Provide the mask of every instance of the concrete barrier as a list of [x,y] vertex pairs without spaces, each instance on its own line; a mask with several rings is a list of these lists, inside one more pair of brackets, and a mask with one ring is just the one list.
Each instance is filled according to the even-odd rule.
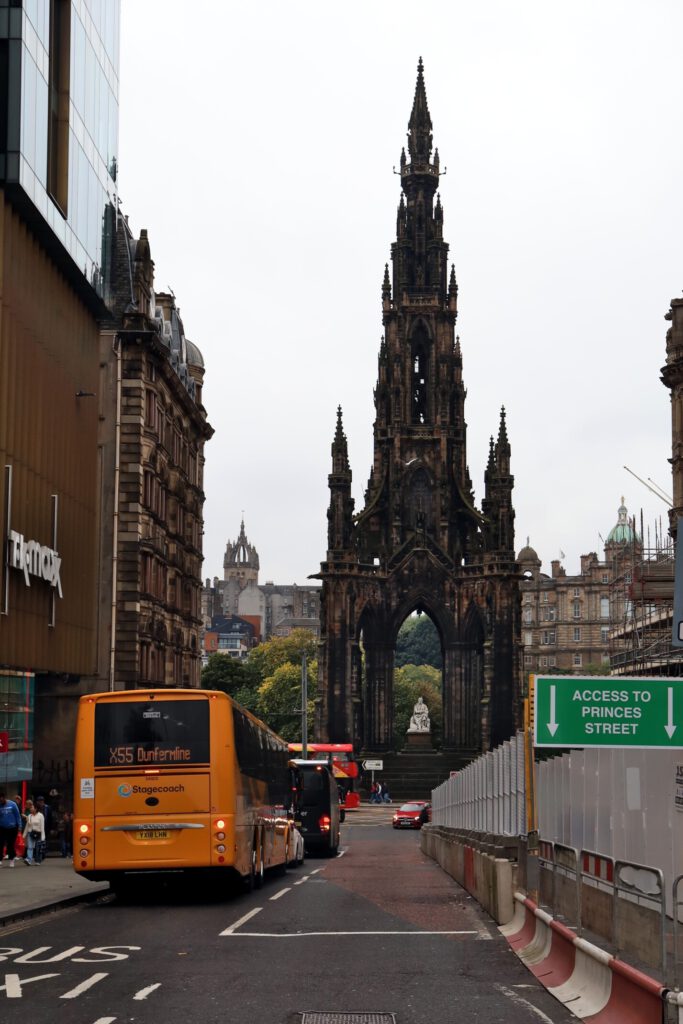
[[661,1024],[665,1004],[670,994],[660,983],[576,935],[573,931],[544,912],[522,893],[516,892],[514,898],[517,905],[511,922],[500,930],[519,957],[553,996],[569,1007],[574,1015],[593,1024]]
[[496,849],[495,843],[478,844],[471,836],[443,827],[425,825],[421,831],[421,850],[437,862],[441,867],[475,898],[500,926],[512,921],[515,911],[513,892],[513,865],[508,859],[484,851],[480,845],[490,849]]

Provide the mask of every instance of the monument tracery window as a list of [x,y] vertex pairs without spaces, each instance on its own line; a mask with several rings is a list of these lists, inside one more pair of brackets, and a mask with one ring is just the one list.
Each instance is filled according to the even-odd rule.
[[411,391],[412,401],[411,418],[413,423],[426,423],[428,418],[428,394],[429,364],[429,339],[426,329],[423,324],[419,324],[413,333],[411,349],[412,383]]

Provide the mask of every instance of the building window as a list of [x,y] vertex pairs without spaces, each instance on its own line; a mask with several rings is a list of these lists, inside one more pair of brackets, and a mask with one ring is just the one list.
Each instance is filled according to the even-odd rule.
[[548,594],[547,592],[543,592],[542,597],[542,602],[544,603],[548,603]]
[[533,611],[531,607],[524,608],[523,616],[523,620],[525,624],[531,624],[533,621]]
[[609,654],[603,652],[601,660],[603,665],[609,665],[610,661],[610,659]]
[[541,643],[544,645],[554,645],[556,642],[556,635],[555,630],[544,630],[542,633]]
[[71,10],[71,0],[50,0],[50,32],[49,57],[47,191],[65,218],[67,214],[68,186],[68,160],[69,144],[70,70],[71,48],[70,44]]
[[624,578],[624,582],[627,584],[631,584],[632,580],[632,574],[630,571],[626,572]]
[[602,583],[604,584],[608,584],[609,582],[609,575],[605,573],[603,574],[602,575]]
[[545,655],[540,658],[540,667],[543,668],[547,668],[548,666],[548,659]]
[[579,653],[575,653],[573,656],[573,663],[574,667],[582,667],[582,655]]
[[573,618],[577,619],[581,619],[581,606],[579,600],[573,600]]
[[549,664],[549,667],[556,667],[556,657],[554,656],[549,656],[548,660]]
[[530,668],[533,664],[533,658],[532,656],[528,654],[524,656],[524,663],[525,667]]
[[581,638],[581,627],[574,627],[573,632],[573,638],[574,642],[580,642]]
[[524,646],[532,646],[532,631],[525,631],[524,636]]
[[609,619],[609,598],[604,596],[600,597],[600,617],[604,619],[605,618]]
[[609,627],[605,626],[601,626],[601,643],[608,643],[609,639]]

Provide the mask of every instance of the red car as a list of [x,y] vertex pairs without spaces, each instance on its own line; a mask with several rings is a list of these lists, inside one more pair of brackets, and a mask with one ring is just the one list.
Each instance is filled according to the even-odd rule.
[[393,828],[407,828],[420,829],[424,823],[431,820],[431,805],[425,801],[414,801],[403,804],[398,808],[393,817]]

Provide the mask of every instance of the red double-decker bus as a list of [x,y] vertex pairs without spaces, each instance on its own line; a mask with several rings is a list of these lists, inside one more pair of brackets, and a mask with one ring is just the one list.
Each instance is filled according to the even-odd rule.
[[[340,799],[340,806],[347,810],[356,810],[360,805],[360,794],[356,791],[355,787],[359,772],[358,763],[353,756],[353,744],[307,743],[307,759],[324,761],[330,765],[339,789]],[[300,757],[303,748],[301,743],[289,743],[289,751]]]

